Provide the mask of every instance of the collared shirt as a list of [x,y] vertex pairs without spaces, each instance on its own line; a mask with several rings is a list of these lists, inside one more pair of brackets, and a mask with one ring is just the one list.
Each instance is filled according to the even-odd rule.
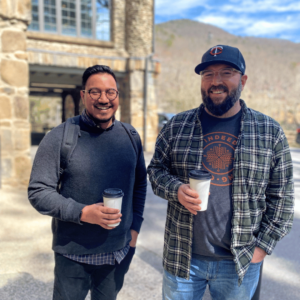
[[67,255],[63,255],[68,258],[76,261],[82,263],[93,265],[115,265],[115,260],[120,264],[121,262],[125,257],[127,255],[130,248],[129,243],[127,246],[120,250],[108,253],[95,254],[81,255],[65,254]]
[[[96,124],[92,118],[86,113],[86,109],[84,109],[81,114],[81,118],[83,122],[93,128],[97,128],[101,129],[101,126]],[[112,124],[107,128],[104,130],[109,130],[114,126],[115,122],[115,117],[113,116],[112,120]]]
[[[127,254],[130,248],[129,243],[128,245],[123,248],[123,249],[116,251],[107,253],[93,254],[80,255],[70,254],[64,254],[64,256],[75,261],[82,263],[93,265],[113,265],[115,264],[115,260],[120,264]],[[82,118],[83,122],[92,127],[96,127],[99,128],[99,127],[87,114],[85,109],[84,109],[81,115],[81,120]],[[113,118],[113,122],[110,127],[105,130],[107,130],[111,129],[114,125],[114,120]]]
[[[256,246],[264,250],[267,254],[271,254],[277,242],[291,230],[293,218],[294,206],[293,167],[288,143],[283,131],[278,123],[271,118],[247,107],[244,101],[240,100],[242,111],[241,127],[237,142],[234,158],[232,192],[233,209],[232,226],[231,249],[239,278],[240,285],[249,266]],[[148,168],[148,172],[154,193],[159,196],[168,200],[168,207],[164,241],[163,264],[165,269],[173,275],[189,279],[190,266],[192,255],[193,225],[193,215],[179,203],[177,195],[180,185],[189,183],[188,174],[193,169],[201,169],[203,150],[203,136],[200,118],[204,105],[195,109],[178,114],[169,121],[158,135],[154,156]]]

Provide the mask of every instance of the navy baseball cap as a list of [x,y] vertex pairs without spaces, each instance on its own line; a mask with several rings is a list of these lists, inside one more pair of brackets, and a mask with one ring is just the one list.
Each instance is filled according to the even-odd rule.
[[242,54],[241,53],[238,48],[233,47],[225,45],[218,45],[211,48],[202,56],[202,60],[200,64],[196,66],[195,71],[198,74],[208,66],[213,64],[220,63],[227,64],[233,67],[238,70],[244,75],[245,73],[246,66],[245,61]]

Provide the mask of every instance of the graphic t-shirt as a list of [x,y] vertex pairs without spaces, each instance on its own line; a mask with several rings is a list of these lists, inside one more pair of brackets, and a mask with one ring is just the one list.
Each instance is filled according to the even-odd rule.
[[200,117],[203,133],[203,151],[202,168],[208,171],[212,174],[212,178],[210,188],[210,193],[207,210],[202,212],[198,212],[194,218],[193,245],[193,256],[198,259],[215,260],[232,259],[233,256],[230,250],[231,234],[231,223],[233,208],[231,196],[232,196],[233,165],[234,157],[234,153],[240,130],[240,126],[242,111],[229,118],[219,118],[211,116],[204,110]]

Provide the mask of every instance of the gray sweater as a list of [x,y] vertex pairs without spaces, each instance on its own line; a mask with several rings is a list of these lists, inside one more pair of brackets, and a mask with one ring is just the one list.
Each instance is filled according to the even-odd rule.
[[[126,246],[131,239],[130,228],[139,231],[142,224],[147,182],[145,165],[141,143],[139,147],[139,158],[136,154],[130,138],[120,122],[116,121],[114,126],[106,130],[91,127],[80,120],[80,128],[81,134],[62,178],[60,193],[56,190],[59,178],[60,160],[60,150],[62,141],[64,124],[59,125],[46,135],[39,147],[33,165],[28,191],[29,201],[38,212],[52,217],[53,251],[63,254],[89,254],[109,252],[119,250]],[[80,215],[83,208],[87,205],[103,202],[102,194],[105,188],[120,188],[124,193],[122,208],[122,220],[119,226],[112,230],[107,230],[98,225],[80,222]]]

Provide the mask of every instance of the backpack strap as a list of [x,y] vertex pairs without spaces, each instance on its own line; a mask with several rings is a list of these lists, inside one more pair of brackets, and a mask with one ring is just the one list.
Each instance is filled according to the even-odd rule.
[[60,177],[59,182],[61,181],[62,175],[68,164],[71,154],[73,151],[77,143],[78,136],[81,136],[80,132],[79,121],[80,117],[79,115],[72,118],[69,118],[65,123],[64,128],[63,137],[60,154]]
[[[79,121],[80,117],[79,115],[72,118],[70,118],[65,122],[62,142],[60,154],[60,172],[59,170],[60,175],[58,184],[58,188],[60,185],[61,179],[64,172],[68,164],[71,155],[77,143],[78,138],[81,134],[80,133]],[[130,138],[134,148],[138,160],[140,152],[139,149],[141,149],[141,141],[137,131],[129,124],[120,122],[123,127],[126,131]]]
[[141,149],[141,141],[138,133],[134,128],[134,127],[129,124],[121,122],[119,123],[121,123],[123,127],[126,131],[130,138],[137,156],[137,160],[138,160],[140,153],[139,149]]

